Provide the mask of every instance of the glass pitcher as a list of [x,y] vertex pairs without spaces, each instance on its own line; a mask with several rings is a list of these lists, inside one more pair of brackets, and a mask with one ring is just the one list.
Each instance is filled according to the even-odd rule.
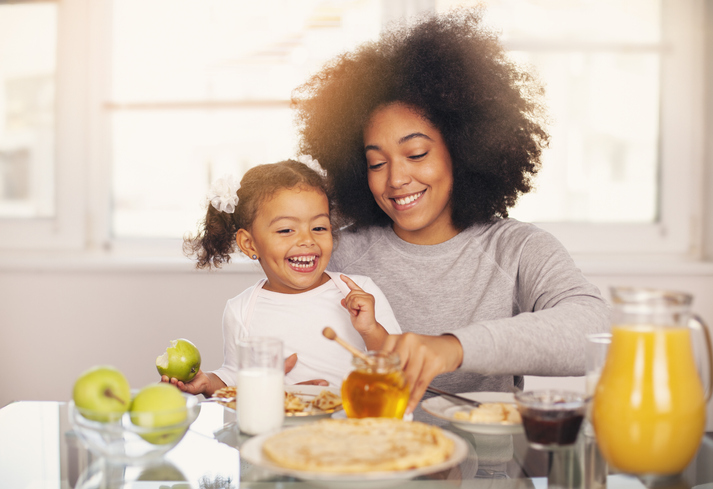
[[[684,293],[638,288],[612,288],[613,313],[612,339],[605,364],[594,394],[592,414],[592,421],[601,452],[610,465],[623,472],[638,475],[644,480],[677,475],[686,467],[695,455],[705,429],[706,407],[713,385],[710,336],[707,326],[696,316],[691,313],[692,296]],[[703,331],[707,349],[708,385],[704,392],[694,356],[689,325]]]

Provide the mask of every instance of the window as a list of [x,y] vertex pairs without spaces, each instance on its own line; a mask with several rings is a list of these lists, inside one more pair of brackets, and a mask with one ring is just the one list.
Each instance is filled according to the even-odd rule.
[[83,205],[85,172],[83,147],[85,134],[87,84],[82,72],[87,66],[82,12],[71,2],[41,1],[17,1],[0,4],[0,249],[79,249],[85,241],[84,231],[85,211]]
[[512,216],[535,222],[557,234],[571,251],[590,253],[686,253],[695,239],[690,223],[695,210],[691,176],[700,170],[700,130],[703,113],[696,107],[704,97],[696,60],[701,54],[701,26],[696,26],[696,2],[633,0],[551,2],[535,0],[514,3],[496,0],[488,1],[487,22],[502,31],[501,38],[515,60],[534,68],[546,87],[547,103],[553,122],[551,144],[543,159],[543,168],[536,182],[537,190],[522,198]]
[[[240,174],[256,164],[273,162],[296,156],[296,139],[289,102],[291,90],[301,83],[326,60],[355,44],[377,36],[380,28],[379,2],[270,1],[246,3],[230,1],[189,2],[178,5],[172,0],[123,0],[112,5],[113,44],[111,101],[106,107],[111,126],[113,204],[110,223],[111,232],[118,238],[151,237],[174,238],[194,229],[206,210],[199,204],[211,182],[226,173]],[[161,35],[157,37],[155,26],[161,18]]]
[[[642,253],[689,257],[699,240],[699,176],[702,170],[704,73],[703,43],[704,1],[698,0],[505,1],[431,0],[271,0],[247,3],[228,0],[68,0],[0,6],[0,66],[8,56],[6,36],[20,36],[27,30],[45,32],[31,47],[13,41],[14,53],[41,50],[45,55],[32,57],[43,64],[17,88],[0,67],[4,95],[0,99],[0,247],[120,248],[131,243],[141,248],[163,241],[175,249],[181,236],[195,229],[205,209],[200,205],[211,181],[225,173],[241,173],[251,166],[296,156],[296,139],[289,102],[290,92],[329,58],[377,35],[385,23],[426,9],[445,10],[458,5],[485,3],[486,23],[498,31],[513,60],[535,71],[545,84],[552,139],[533,193],[523,197],[512,217],[534,222],[556,234],[573,253]],[[23,120],[11,106],[36,111],[35,120],[52,121],[52,106],[57,108],[54,133],[44,126],[46,145],[56,144],[55,159],[46,158],[45,187],[34,202],[22,177],[15,177],[15,187],[1,186],[13,169],[41,164],[25,151],[12,149],[9,121]],[[55,15],[32,13],[23,30],[3,29],[8,8],[51,9]],[[57,69],[52,58],[53,23],[57,22]],[[53,78],[56,84],[56,105],[51,100]]]
[[[50,217],[54,215],[54,96],[56,63],[57,5],[53,3],[0,5],[0,113],[5,116],[0,118],[0,216],[7,218],[27,218]],[[25,29],[13,29],[13,25],[24,25]]]

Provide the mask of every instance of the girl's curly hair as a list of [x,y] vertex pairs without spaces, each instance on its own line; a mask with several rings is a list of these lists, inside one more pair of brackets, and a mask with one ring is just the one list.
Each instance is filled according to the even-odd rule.
[[442,134],[453,162],[452,218],[454,226],[461,230],[477,223],[508,216],[508,211],[521,195],[532,189],[532,179],[539,169],[542,148],[548,144],[549,136],[544,128],[543,107],[539,101],[544,92],[534,78],[509,61],[495,34],[481,25],[482,8],[451,11],[444,15],[428,15],[414,25],[397,27],[381,35],[380,40],[362,45],[353,51],[334,58],[292,94],[292,105],[296,110],[295,118],[300,134],[300,151],[316,157],[327,171],[333,189],[336,209],[354,229],[376,225],[391,225],[391,220],[377,205],[368,187],[366,160],[363,141],[363,130],[375,109],[396,102],[410,106],[427,118]]
[[[327,185],[324,178],[304,164],[293,160],[287,160],[276,163],[259,165],[250,169],[244,174],[237,192],[238,202],[235,211],[231,214],[219,211],[209,204],[205,219],[199,224],[199,232],[195,235],[188,234],[184,237],[183,250],[188,257],[196,256],[197,261],[196,268],[220,268],[223,263],[230,263],[230,254],[237,249],[236,234],[240,228],[249,230],[257,215],[260,205],[275,194],[278,190],[298,188],[316,190],[329,197]],[[331,220],[332,212],[332,200],[328,198]],[[334,224],[331,229],[336,233]]]

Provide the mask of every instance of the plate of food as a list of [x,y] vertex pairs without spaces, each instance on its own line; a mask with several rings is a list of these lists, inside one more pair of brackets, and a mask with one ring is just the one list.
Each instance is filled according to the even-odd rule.
[[456,427],[464,431],[486,434],[513,434],[523,432],[522,421],[512,393],[494,392],[472,392],[458,395],[469,399],[478,401],[482,403],[478,408],[460,403],[441,396],[430,398],[422,402],[422,409],[432,415],[448,421]]
[[[334,413],[342,410],[341,394],[339,388],[309,385],[285,385],[285,424],[294,424],[306,421],[312,421],[322,418],[330,417]],[[236,386],[228,386],[216,391],[212,397],[226,399],[227,402],[217,401],[230,410],[236,410]]]
[[260,435],[250,439],[241,446],[241,457],[252,464],[275,473],[293,477],[329,487],[380,481],[385,482],[382,486],[428,474],[444,471],[462,462],[468,454],[468,443],[453,433],[432,425],[389,418],[364,418],[360,419],[325,419],[314,423],[285,428],[277,432]]

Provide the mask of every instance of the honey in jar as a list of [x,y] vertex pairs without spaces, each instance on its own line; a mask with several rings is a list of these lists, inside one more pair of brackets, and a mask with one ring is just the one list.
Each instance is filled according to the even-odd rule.
[[341,392],[343,405],[346,415],[350,418],[379,417],[402,418],[405,412],[410,394],[410,390],[401,369],[398,354],[394,352],[383,352],[371,351],[366,353],[370,361],[369,363],[358,357],[354,357],[353,362],[354,369],[343,382]]

